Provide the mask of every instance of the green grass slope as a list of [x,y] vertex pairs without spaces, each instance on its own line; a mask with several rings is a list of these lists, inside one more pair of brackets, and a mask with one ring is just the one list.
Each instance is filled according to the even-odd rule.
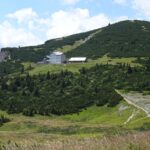
[[[33,117],[29,117],[23,116],[20,114],[11,114],[11,115],[1,111],[0,114],[5,114],[3,115],[10,119],[10,122],[6,123],[2,126],[0,128],[0,134],[4,132],[6,136],[10,135],[11,134],[13,136],[20,133],[21,134],[27,134],[25,135],[36,134],[45,133],[49,137],[62,138],[70,136],[71,137],[75,136],[79,138],[91,137],[100,136],[107,134],[111,135],[128,132],[132,132],[133,129],[142,129],[143,125],[150,121],[149,120],[149,119],[144,117],[146,116],[144,112],[139,110],[134,107],[127,104],[126,102],[122,101],[120,104],[113,108],[92,106],[88,108],[77,114],[58,116],[52,115],[54,116],[43,116],[37,115]],[[134,111],[138,111],[138,112],[135,117],[126,124],[125,123],[132,114]],[[4,137],[0,137],[1,141],[5,141],[6,139]],[[7,140],[11,139],[7,136]]]
[[[67,115],[61,118],[67,119],[65,120],[70,120],[74,122],[82,122],[86,123],[93,124],[108,126],[123,126],[126,128],[130,127],[134,128],[134,126],[137,126],[135,127],[142,125],[138,123],[138,124],[134,125],[136,124],[134,123],[139,121],[139,119],[143,119],[147,116],[146,115],[143,111],[139,110],[136,108],[128,104],[124,101],[123,100],[120,104],[115,107],[111,108],[105,106],[101,107],[94,106],[90,107],[78,114],[68,115]],[[134,112],[137,112],[133,118],[127,123],[125,123],[128,119]],[[129,125],[132,124],[131,126]]]
[[[70,115],[58,116],[53,115],[51,116],[44,116],[36,115],[33,117],[27,117],[20,114],[8,114],[2,111],[0,113],[10,119],[10,122],[6,123],[2,126],[0,126],[0,148],[3,150],[7,150],[12,149],[19,150],[32,149],[49,150],[54,149],[59,150],[64,148],[69,150],[71,149],[73,150],[82,148],[91,149],[95,150],[103,148],[107,150],[116,149],[124,150],[138,149],[145,148],[142,150],[148,150],[149,143],[147,139],[149,138],[149,134],[145,132],[138,132],[137,129],[141,131],[145,130],[149,130],[148,126],[150,119],[145,117],[147,115],[143,112],[134,107],[128,104],[124,100],[120,104],[112,108],[109,108],[105,106],[101,107],[98,107],[94,105],[88,108],[83,110],[79,113]],[[130,120],[127,124],[124,124],[128,119],[135,111],[138,112],[135,117]],[[142,140],[143,145],[136,144],[136,143]],[[117,143],[117,145],[113,145]]]
[[32,66],[32,69],[28,72],[32,75],[35,75],[40,73],[41,74],[47,73],[48,71],[52,73],[54,73],[59,72],[63,70],[67,70],[73,72],[79,72],[79,68],[80,69],[83,67],[88,68],[92,67],[97,64],[110,64],[115,65],[123,63],[128,64],[129,64],[134,67],[135,66],[142,66],[138,63],[136,63],[136,59],[135,57],[127,58],[111,58],[106,55],[103,56],[103,57],[93,60],[88,60],[88,62],[86,63],[78,63],[70,64],[58,65],[48,64],[40,65],[33,63],[23,63],[24,66],[27,71],[28,71],[29,65],[30,66]]

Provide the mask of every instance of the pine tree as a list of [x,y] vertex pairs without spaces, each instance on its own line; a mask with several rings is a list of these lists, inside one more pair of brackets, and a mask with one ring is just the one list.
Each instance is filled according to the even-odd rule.
[[129,64],[128,67],[127,73],[130,74],[133,72],[132,68]]
[[145,67],[146,65],[146,71],[150,71],[150,56],[147,61]]
[[50,78],[50,72],[48,70],[46,77],[47,80],[51,79]]
[[1,87],[2,90],[7,90],[8,88],[8,86],[5,80],[2,80]]
[[21,72],[23,75],[24,71],[24,65],[21,69]]
[[36,97],[40,96],[39,89],[38,87],[37,87],[34,92],[34,96]]

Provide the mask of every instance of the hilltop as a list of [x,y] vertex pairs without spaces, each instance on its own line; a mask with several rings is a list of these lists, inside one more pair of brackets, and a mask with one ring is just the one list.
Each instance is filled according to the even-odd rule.
[[85,56],[92,59],[98,58],[105,55],[106,54],[111,57],[145,57],[150,56],[150,22],[144,21],[140,21],[136,20],[134,21],[126,20],[128,21],[124,21],[116,23],[111,25],[111,24],[103,28],[87,32],[69,36],[57,39],[47,40],[44,44],[40,45],[27,47],[11,48],[3,48],[2,51],[8,51],[11,53],[11,57],[13,60],[17,60],[35,62],[42,60],[44,57],[52,51],[57,50],[63,51],[68,56],[66,57],[79,56]]
[[111,57],[136,57],[140,56],[144,57],[146,56],[150,56],[150,22],[142,21],[121,21],[123,22],[116,23],[100,29],[101,32],[99,32],[92,38],[83,45],[67,53],[68,56],[78,56],[78,55],[82,56],[86,56],[90,58],[97,58],[102,56],[106,54]]
[[29,61],[31,62],[35,62],[43,60],[43,58],[51,52],[58,49],[63,48],[65,46],[71,45],[71,47],[77,45],[81,45],[79,44],[83,41],[80,39],[85,39],[91,35],[92,34],[96,32],[96,30],[92,31],[90,31],[85,33],[77,34],[65,37],[49,40],[47,41],[43,44],[35,46],[23,47],[6,48],[2,48],[2,51],[7,51],[11,54],[11,58],[14,60],[20,60],[25,62]]

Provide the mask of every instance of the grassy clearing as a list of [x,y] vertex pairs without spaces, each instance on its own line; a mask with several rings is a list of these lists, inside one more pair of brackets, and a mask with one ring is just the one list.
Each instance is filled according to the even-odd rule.
[[[31,132],[36,133],[50,133],[56,135],[60,134],[61,135],[82,135],[87,134],[87,135],[95,133],[96,134],[107,133],[107,130],[110,129],[109,132],[112,131],[113,132],[115,128],[120,130],[119,127],[127,128],[127,126],[123,124],[129,117],[133,112],[134,107],[129,105],[125,102],[123,102],[117,106],[113,108],[92,106],[83,111],[78,114],[67,115],[63,116],[41,116],[37,115],[33,117],[28,117],[20,115],[22,114],[17,114],[9,115],[4,112],[0,112],[8,116],[11,121],[7,123],[0,127],[0,131],[10,132],[31,133]],[[132,120],[130,121],[132,122],[145,117],[145,113],[141,112]]]
[[74,49],[78,47],[82,44],[84,40],[80,40],[78,41],[77,41],[73,44],[75,45],[66,45],[61,48],[58,48],[57,50],[65,53]]
[[[5,149],[6,150],[23,150],[27,149],[38,150],[63,150],[61,149],[70,150],[78,150],[83,149],[95,150],[103,148],[105,150],[110,150],[110,148],[124,150],[119,148],[123,145],[126,150],[132,146],[137,148],[142,145],[135,144],[141,137],[146,138],[149,136],[142,133],[138,133],[133,129],[142,129],[143,125],[150,122],[150,120],[145,118],[146,114],[141,111],[126,125],[124,123],[132,114],[134,110],[138,111],[134,106],[129,105],[123,100],[119,105],[113,108],[92,106],[83,111],[78,114],[67,115],[63,116],[43,116],[37,115],[33,117],[27,117],[20,114],[16,114],[10,115],[5,112],[1,111],[0,114],[6,115],[11,121],[7,123],[0,127],[0,145],[2,145],[0,148],[1,150]],[[148,147],[147,140],[143,139],[143,143]],[[135,135],[137,136],[136,139],[130,141]],[[113,145],[116,141],[118,144]],[[128,144],[123,144],[126,142]],[[134,136],[131,134],[135,134]]]
[[96,60],[95,59],[96,63],[98,60],[98,62],[104,64],[108,64],[106,63],[114,65],[122,63],[129,64],[132,66],[138,66],[141,64],[135,63],[135,62],[137,58],[136,57],[124,58],[111,58],[106,55],[104,55],[104,56]]
[[102,31],[100,30],[97,31],[88,36],[87,38],[78,40],[79,41],[74,41],[76,42],[72,45],[66,45],[61,48],[58,48],[57,50],[65,53],[72,50],[77,48],[83,44],[84,44],[94,36],[100,32]]
[[30,65],[34,68],[28,72],[32,75],[34,74],[45,73],[49,71],[52,72],[60,72],[62,70],[66,70],[66,69],[73,72],[77,72],[83,67],[89,68],[97,64],[110,64],[114,65],[122,63],[127,63],[131,65],[132,66],[140,66],[140,64],[136,63],[133,62],[137,59],[135,58],[110,58],[106,55],[98,59],[94,60],[90,60],[86,63],[69,64],[55,65],[50,64],[38,65],[34,63],[23,63],[23,64],[25,67],[25,69],[29,67]]
[[[67,115],[62,118],[69,120],[76,122],[76,121],[81,122],[83,122],[95,124],[112,125],[119,125],[123,124],[132,112],[132,108],[126,104],[122,103],[122,104],[117,106],[117,107],[112,108],[108,107],[101,107],[93,106],[84,111],[80,112],[80,114]],[[122,105],[127,106],[127,109],[122,111],[119,111],[119,109],[121,106]]]

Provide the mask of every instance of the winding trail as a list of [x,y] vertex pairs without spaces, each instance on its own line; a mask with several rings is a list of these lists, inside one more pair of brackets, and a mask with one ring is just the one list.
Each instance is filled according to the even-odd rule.
[[150,117],[150,95],[143,95],[142,93],[134,92],[124,93],[120,91],[116,90],[117,93],[122,96],[127,103],[134,106],[135,107],[144,111],[147,115],[147,117]]
[[133,114],[132,112],[131,116],[129,116],[129,117],[124,123],[124,125],[128,124],[139,112],[139,110],[133,110]]

